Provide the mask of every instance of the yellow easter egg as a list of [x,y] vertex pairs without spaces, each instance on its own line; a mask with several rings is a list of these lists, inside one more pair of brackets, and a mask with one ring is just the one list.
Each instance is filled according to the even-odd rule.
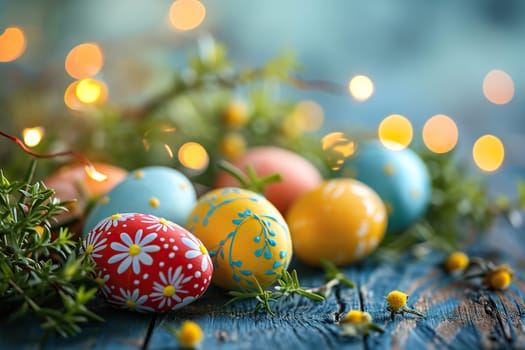
[[356,180],[344,178],[325,181],[318,187],[305,193],[294,202],[287,213],[286,217],[293,243],[294,254],[305,263],[315,266],[320,266],[322,260],[328,260],[339,266],[349,264],[360,260],[375,249],[384,236],[387,223],[387,214],[385,206],[379,196],[368,186]]
[[256,279],[264,289],[272,285],[288,267],[292,254],[292,244],[288,227],[284,219],[277,209],[263,196],[252,191],[230,187],[213,190],[200,197],[188,218],[186,227],[200,239],[208,250],[214,264],[214,270],[212,282],[218,286],[230,290],[252,290],[256,288]]

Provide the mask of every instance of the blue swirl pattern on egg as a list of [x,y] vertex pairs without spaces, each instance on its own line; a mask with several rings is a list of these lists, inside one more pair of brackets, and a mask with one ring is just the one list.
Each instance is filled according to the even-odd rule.
[[161,166],[150,166],[131,171],[126,178],[106,195],[100,198],[86,220],[83,231],[84,236],[100,221],[111,215],[124,212],[150,214],[169,220],[183,226],[196,201],[196,195],[194,187],[187,177],[175,169]]
[[366,184],[376,191],[384,202],[389,215],[387,233],[399,232],[407,228],[421,217],[425,213],[431,198],[431,177],[425,164],[415,152],[408,148],[400,150],[390,150],[377,140],[371,140],[360,145],[355,155],[347,159],[340,172],[340,176],[347,177],[352,177]]

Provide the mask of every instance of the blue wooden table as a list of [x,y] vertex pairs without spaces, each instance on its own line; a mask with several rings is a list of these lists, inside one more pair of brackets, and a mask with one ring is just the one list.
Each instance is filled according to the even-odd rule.
[[[107,306],[101,301],[92,306],[106,321],[102,323],[94,322],[87,325],[80,336],[68,339],[50,338],[42,347],[52,349],[171,349],[179,347],[176,340],[164,326],[178,327],[185,320],[194,320],[204,329],[203,349],[339,349],[343,348],[368,349],[391,349],[443,348],[460,349],[496,348],[525,349],[525,230],[512,228],[504,222],[500,222],[489,232],[485,233],[467,249],[471,256],[482,256],[498,263],[508,263],[516,272],[512,284],[504,291],[494,291],[483,288],[478,281],[466,281],[445,272],[440,265],[444,257],[442,253],[433,252],[419,260],[409,257],[393,263],[367,261],[344,269],[357,286],[353,289],[345,288],[336,289],[324,303],[302,298],[276,303],[274,309],[276,315],[272,316],[263,311],[253,312],[254,302],[244,301],[224,306],[229,297],[222,291],[211,287],[203,298],[176,312],[165,314],[141,314],[118,310]],[[38,349],[41,333],[37,323],[30,320],[8,324],[2,319],[0,326],[0,349]],[[385,333],[374,333],[367,337],[343,337],[338,322],[349,309],[365,310],[371,314],[375,323],[384,328]],[[425,318],[399,315],[392,321],[386,307],[385,296],[394,288],[410,294],[408,305],[426,314]],[[297,268],[303,286],[318,286],[324,282],[324,272],[295,263],[293,267]]]

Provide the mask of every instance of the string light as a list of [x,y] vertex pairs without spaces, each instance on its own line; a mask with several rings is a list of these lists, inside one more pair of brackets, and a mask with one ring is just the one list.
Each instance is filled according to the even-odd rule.
[[174,158],[174,154],[171,148],[168,144],[164,144],[164,147],[166,151],[167,152],[169,157],[173,159]]
[[171,6],[169,12],[169,19],[171,24],[174,28],[179,30],[186,31],[194,29],[200,25],[203,21],[206,15],[206,8],[200,1],[196,0],[176,0]]
[[392,150],[400,150],[408,147],[412,140],[413,134],[413,129],[410,121],[404,116],[398,114],[394,114],[383,119],[378,128],[378,135],[379,139],[384,146]]
[[76,79],[82,79],[91,77],[97,74],[102,69],[104,62],[104,57],[101,48],[95,43],[83,43],[73,48],[66,57],[65,64],[65,69],[70,76]]
[[102,82],[91,78],[87,78],[80,80],[76,86],[75,92],[76,96],[80,102],[87,104],[91,104],[101,102],[104,100],[104,90],[108,90]]
[[107,175],[103,174],[96,170],[92,163],[82,154],[78,152],[70,150],[52,153],[37,153],[32,151],[27,148],[23,141],[16,137],[0,130],[0,135],[5,137],[16,143],[24,152],[34,157],[39,158],[54,158],[62,156],[73,156],[83,164],[86,172],[89,177],[94,180],[99,182],[104,181],[108,178]]
[[0,62],[8,62],[13,61],[20,57],[24,52],[26,48],[26,38],[24,33],[22,29],[18,27],[8,27],[0,36]]
[[201,170],[206,168],[208,164],[209,160],[208,154],[203,146],[198,143],[194,142],[187,142],[180,147],[178,153],[178,158],[182,165],[190,169],[197,170]]
[[485,77],[483,81],[483,86],[482,86],[484,95],[489,101],[495,104],[505,104],[509,103],[512,99],[514,95],[515,90],[513,81],[511,77],[505,72],[501,70],[491,70]]
[[422,134],[424,143],[429,150],[436,153],[446,153],[453,149],[456,145],[458,140],[458,129],[455,122],[449,117],[445,115],[439,114],[430,118],[424,125]]
[[26,146],[31,147],[36,147],[41,141],[43,137],[44,133],[44,129],[41,127],[35,127],[31,128],[25,128],[22,133],[24,142]]
[[475,163],[480,169],[488,172],[492,172],[497,170],[501,166],[503,162],[505,153],[504,146],[500,139],[493,135],[488,134],[479,138],[475,143],[472,150],[473,158]]
[[324,113],[323,109],[317,102],[309,100],[305,100],[298,103],[294,109],[292,113],[292,118],[296,123],[299,128],[305,131],[315,131],[319,129],[322,125],[324,120]]
[[374,85],[371,79],[364,75],[355,75],[350,81],[348,86],[350,94],[355,100],[360,101],[365,101],[369,99],[372,95],[374,91]]

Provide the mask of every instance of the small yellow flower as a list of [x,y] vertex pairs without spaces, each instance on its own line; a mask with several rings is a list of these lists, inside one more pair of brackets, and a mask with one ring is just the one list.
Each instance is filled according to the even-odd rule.
[[514,273],[507,264],[502,265],[498,266],[493,270],[488,271],[483,279],[483,283],[489,287],[495,289],[504,289],[509,286],[512,280]]
[[245,153],[247,147],[245,138],[240,134],[236,132],[232,132],[225,134],[221,141],[219,145],[219,152],[227,158],[230,159],[234,159],[239,157]]
[[177,331],[176,336],[178,342],[181,347],[186,348],[195,348],[199,346],[202,341],[203,337],[203,332],[200,326],[195,322],[187,320],[183,322],[179,330]]
[[367,312],[362,311],[358,310],[350,310],[341,322],[343,323],[358,324],[362,324],[371,322],[372,319],[370,314]]
[[400,291],[396,290],[394,290],[389,293],[386,298],[388,305],[389,309],[390,309],[394,312],[396,312],[401,309],[407,306],[408,295]]
[[445,269],[450,272],[463,270],[467,267],[469,263],[469,259],[468,255],[462,252],[457,251],[450,254],[445,261],[444,264]]
[[247,123],[249,118],[248,107],[244,101],[234,100],[229,103],[226,107],[223,113],[222,117],[222,121],[225,126],[232,128],[238,128],[243,127]]

